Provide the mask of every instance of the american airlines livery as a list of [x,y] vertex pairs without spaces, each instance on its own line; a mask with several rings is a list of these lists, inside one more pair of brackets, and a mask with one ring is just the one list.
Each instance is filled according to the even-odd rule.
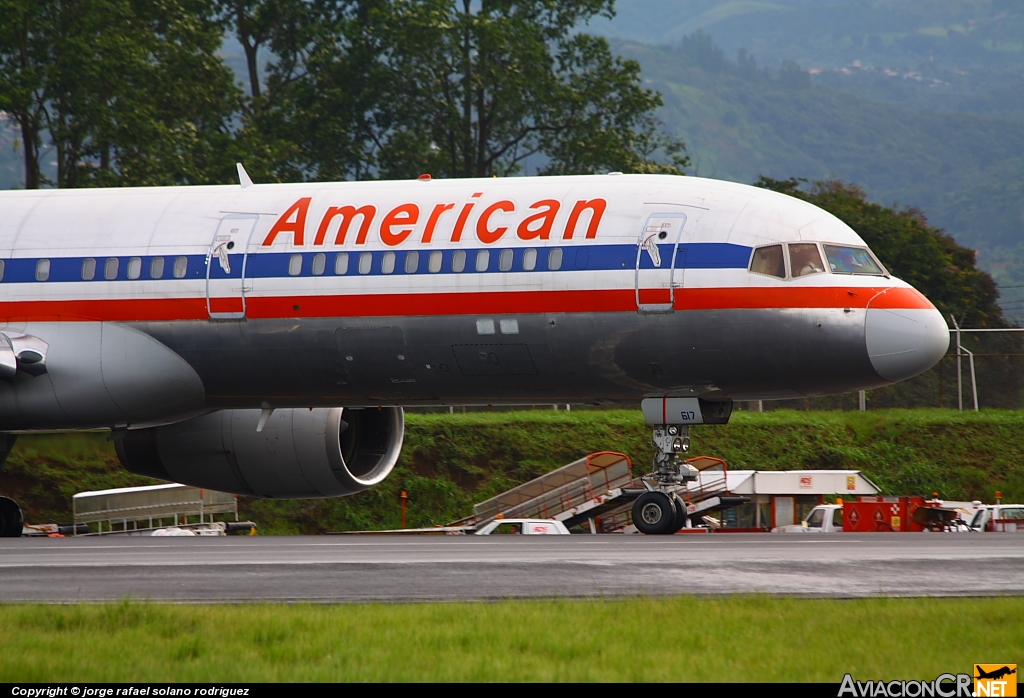
[[680,505],[665,489],[694,476],[682,459],[690,424],[727,423],[734,401],[803,397],[880,387],[921,373],[936,363],[948,347],[948,328],[933,305],[910,285],[890,276],[857,234],[837,218],[803,201],[750,186],[691,177],[619,175],[522,178],[253,185],[239,166],[242,185],[0,192],[0,427],[8,453],[17,432],[109,428],[124,466],[133,473],[239,494],[278,498],[331,497],[359,492],[381,482],[395,466],[403,440],[403,406],[641,402],[659,452],[633,515],[640,530],[659,534],[681,524]]

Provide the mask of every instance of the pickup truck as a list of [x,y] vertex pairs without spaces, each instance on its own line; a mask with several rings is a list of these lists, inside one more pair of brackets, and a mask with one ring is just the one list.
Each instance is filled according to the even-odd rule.
[[799,524],[773,528],[771,532],[790,533],[824,533],[843,532],[843,506],[838,504],[826,504],[814,507],[809,513],[806,519]]
[[998,504],[996,505],[981,505],[976,508],[974,516],[971,520],[969,525],[972,530],[986,532],[1024,532],[1024,505],[1016,504]]

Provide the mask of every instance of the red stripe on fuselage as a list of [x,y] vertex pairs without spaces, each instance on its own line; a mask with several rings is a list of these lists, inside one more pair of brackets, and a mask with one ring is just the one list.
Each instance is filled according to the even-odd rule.
[[[512,291],[445,293],[369,294],[265,297],[251,296],[246,298],[247,316],[252,319],[376,316],[430,316],[484,314],[618,312],[636,311],[635,289],[610,290]],[[680,310],[770,309],[799,308],[865,308],[870,301],[872,308],[897,309],[933,309],[932,304],[916,290],[905,288],[878,288],[809,287],[805,288],[740,287],[734,288],[675,289],[675,309]],[[200,320],[208,318],[206,298],[148,299],[46,300],[0,302],[0,315],[6,322],[51,321],[169,321]]]
[[899,287],[871,287],[867,288],[819,287],[788,288],[782,287],[734,287],[730,288],[698,288],[676,289],[675,298],[675,309],[680,310],[730,309],[830,308],[866,308],[870,302],[870,308],[899,309],[933,309],[933,305],[915,289]]

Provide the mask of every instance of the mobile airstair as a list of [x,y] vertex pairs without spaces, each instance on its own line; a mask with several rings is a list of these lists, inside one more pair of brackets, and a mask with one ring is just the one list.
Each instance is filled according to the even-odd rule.
[[707,456],[698,456],[685,461],[698,471],[697,479],[676,488],[675,492],[687,506],[687,513],[691,522],[715,512],[719,512],[751,501],[749,497],[735,495],[730,492],[728,465],[723,459]]
[[[497,518],[548,518],[560,521],[570,528],[584,524],[593,533],[621,532],[631,525],[631,509],[633,501],[648,489],[642,478],[634,477],[632,463],[628,455],[615,452],[594,453],[478,504],[474,508],[474,516],[450,525],[478,528]],[[685,503],[691,520],[747,502],[749,498],[732,496],[728,491],[727,464],[721,459],[702,456],[686,461],[698,470],[698,480],[676,488],[675,492]]]
[[633,478],[631,460],[626,454],[613,452],[597,452],[589,455],[474,506],[474,514],[471,523],[478,528],[497,518],[548,518],[560,521],[570,528],[588,522],[593,532],[597,532],[598,519],[603,524],[608,517],[629,504],[644,489],[630,490],[643,486]]

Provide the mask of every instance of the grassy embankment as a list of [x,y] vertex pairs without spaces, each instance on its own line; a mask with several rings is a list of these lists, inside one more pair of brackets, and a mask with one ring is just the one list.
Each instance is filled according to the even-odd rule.
[[[702,599],[679,597],[670,599],[518,601],[475,603],[316,606],[302,605],[187,606],[130,603],[60,606],[0,605],[0,682],[145,681],[229,682],[262,681],[813,681],[838,683],[848,671],[856,679],[933,679],[943,672],[970,673],[973,662],[1017,662],[1024,654],[1024,625],[1011,619],[1024,617],[1024,599],[871,599],[842,601],[749,597]],[[674,619],[651,634],[650,618]]]
[[[408,523],[411,527],[441,524],[471,513],[472,504],[595,450],[617,450],[630,454],[638,471],[646,471],[652,451],[649,432],[637,411],[575,411],[570,413],[536,410],[516,412],[408,415],[404,455],[392,476],[377,488],[356,496],[331,500],[277,501],[242,499],[242,515],[258,522],[261,533],[301,533],[399,527],[399,491],[404,487],[409,492]],[[998,489],[1008,501],[1024,500],[1024,412],[988,411],[964,414],[946,410],[884,410],[864,412],[737,412],[728,426],[693,428],[693,453],[721,456],[735,469],[860,468],[887,493],[928,495],[937,490],[943,498],[991,500]],[[81,491],[152,483],[148,479],[129,475],[118,463],[112,446],[101,433],[21,437],[0,478],[0,492],[20,501],[32,522],[70,520],[71,495]]]

